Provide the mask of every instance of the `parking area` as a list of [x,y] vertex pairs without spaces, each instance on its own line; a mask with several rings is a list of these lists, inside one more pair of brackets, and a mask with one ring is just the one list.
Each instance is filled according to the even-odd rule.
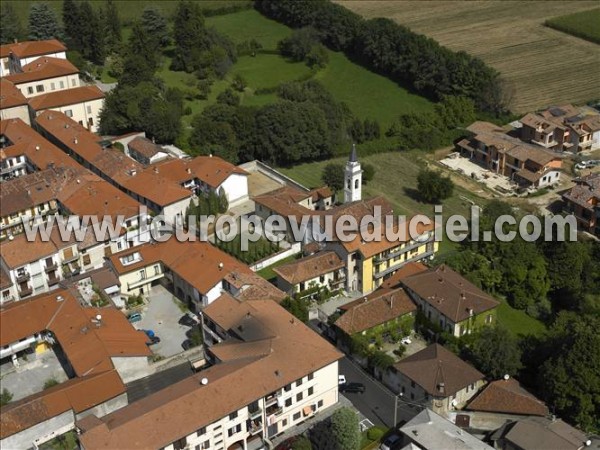
[[42,391],[46,382],[50,380],[55,380],[58,384],[66,381],[68,377],[54,351],[51,349],[39,354],[33,353],[28,354],[26,358],[19,358],[19,367],[15,367],[10,361],[3,362],[1,373],[2,373],[1,384],[2,388],[11,392],[13,396],[12,401],[16,401],[20,399],[36,393]]
[[160,285],[152,288],[148,298],[148,304],[142,309],[142,319],[132,324],[138,329],[152,330],[161,340],[160,342],[151,346],[153,352],[165,358],[178,354],[184,350],[182,346],[183,342],[187,340],[186,332],[190,330],[189,326],[182,325],[178,323],[179,319],[185,314],[185,310],[181,309],[183,304],[176,299],[167,289]]

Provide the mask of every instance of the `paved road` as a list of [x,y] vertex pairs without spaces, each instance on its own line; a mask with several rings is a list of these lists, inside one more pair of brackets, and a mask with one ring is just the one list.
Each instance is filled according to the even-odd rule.
[[156,373],[147,377],[132,382],[127,384],[127,394],[129,403],[131,403],[169,386],[193,374],[190,364],[187,360],[185,363],[179,365]]
[[[359,382],[365,384],[366,390],[364,394],[358,394],[350,393],[344,394],[361,413],[376,425],[391,427],[394,419],[394,394],[386,387],[381,383],[373,378],[357,365],[348,359],[348,357],[344,357],[339,364],[339,371],[346,376],[347,382]],[[398,400],[398,421],[407,421],[420,412],[420,408],[410,406]]]

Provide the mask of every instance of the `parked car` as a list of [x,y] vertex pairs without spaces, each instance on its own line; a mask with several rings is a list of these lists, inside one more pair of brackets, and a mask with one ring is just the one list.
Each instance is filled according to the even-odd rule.
[[188,312],[181,317],[178,322],[181,325],[191,327],[199,323],[199,321],[195,315],[194,313]]
[[378,449],[383,450],[393,450],[397,448],[400,444],[402,439],[400,435],[396,433],[394,433],[385,438],[384,440]]
[[145,343],[148,345],[153,345],[161,342],[161,340],[159,336],[153,335],[154,336],[149,337],[149,341]]
[[346,379],[345,375],[341,374],[339,374],[338,377],[339,385],[343,385],[346,384]]
[[140,331],[142,331],[150,338],[151,338],[155,336],[155,332],[152,330],[148,329],[144,329]]
[[191,339],[193,334],[198,332],[202,334],[202,330],[201,330],[199,325],[195,325],[188,329],[185,334],[187,338]]
[[128,320],[130,323],[134,323],[142,320],[142,316],[141,313],[133,313],[128,316]]
[[182,346],[183,350],[187,350],[193,347],[194,346],[191,340],[190,339],[186,339],[182,344]]
[[412,341],[409,336],[402,338],[401,342],[403,345],[407,345],[412,343]]
[[575,168],[580,170],[588,167],[588,163],[587,161],[583,161],[581,162],[576,164],[575,167]]
[[346,384],[342,386],[341,390],[345,393],[364,393],[366,389],[364,385],[364,384],[356,382],[352,382]]

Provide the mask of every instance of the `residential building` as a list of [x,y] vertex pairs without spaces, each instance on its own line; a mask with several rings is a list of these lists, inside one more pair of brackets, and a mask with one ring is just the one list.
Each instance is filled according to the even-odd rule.
[[98,129],[100,118],[100,113],[103,107],[104,101],[104,93],[94,85],[76,87],[63,91],[59,91],[51,92],[39,95],[30,99],[29,104],[32,110],[34,117],[47,110],[57,111],[65,114],[66,116],[95,133]]
[[493,172],[506,176],[523,187],[532,187],[539,188],[559,182],[562,165],[562,157],[558,154],[535,145],[526,144],[518,139],[507,134],[505,130],[491,123],[485,122],[475,122],[466,129],[472,133],[472,137],[463,139],[456,144],[459,151],[463,155]]
[[421,404],[443,416],[456,409],[460,409],[474,396],[485,383],[485,376],[460,358],[439,344],[432,344],[424,349],[399,361],[383,374],[383,382],[395,392],[401,394],[406,401]]
[[191,242],[179,242],[175,237],[162,242],[153,242],[112,255],[109,260],[112,268],[119,277],[122,296],[147,294],[152,286],[161,283],[165,284],[176,296],[188,304],[192,310],[198,312],[218,298],[224,292],[229,292],[237,297],[248,298],[255,296],[281,301],[286,295],[251,271],[248,267],[209,243],[197,241]]
[[514,422],[510,422],[502,427],[491,435],[491,439],[494,443],[495,448],[499,450],[544,450],[549,449],[572,450],[581,450],[592,443],[583,432],[571,426],[559,419],[550,419],[539,417],[529,417]]
[[335,252],[329,251],[323,251],[277,267],[273,269],[277,276],[277,286],[289,295],[301,294],[307,290],[312,290],[325,288],[330,291],[334,291],[345,287],[345,265]]
[[55,39],[48,40],[17,42],[0,46],[0,78],[13,73],[17,73],[22,71],[22,67],[43,56],[61,59],[66,59],[66,48],[62,43]]
[[143,136],[137,136],[129,142],[127,144],[126,154],[140,163],[146,166],[168,158],[168,153],[163,150],[162,147]]
[[547,148],[558,151],[567,151],[575,153],[600,148],[600,115],[594,111],[593,115],[587,108],[579,108],[569,105],[553,106],[545,110],[534,113],[529,113],[520,120],[522,126],[520,130],[522,140]]
[[78,69],[71,63],[65,59],[49,57],[40,57],[21,67],[21,71],[5,76],[5,79],[13,83],[22,93],[28,99],[35,96],[54,91],[62,91],[80,86],[79,73]]
[[162,448],[167,450],[187,448],[256,450],[265,446],[266,441],[310,418],[338,402],[338,361],[343,355],[323,339],[271,300],[239,301],[225,294],[206,308],[202,315],[206,343],[221,342],[207,346],[207,356],[215,365],[100,419],[88,417],[78,423],[81,445],[84,450],[118,448]]
[[493,448],[439,415],[429,409],[425,409],[400,428],[406,442],[416,445],[419,449],[426,450],[453,449],[454,450],[493,450]]
[[358,334],[366,335],[384,331],[387,329],[401,327],[402,322],[406,320],[412,331],[416,306],[401,288],[393,289],[380,288],[368,295],[340,307],[342,314],[337,320],[334,325],[343,343],[347,343],[346,339]]
[[496,324],[496,312],[499,302],[487,294],[446,265],[443,264],[435,268],[428,269],[404,278],[401,282],[409,295],[416,303],[419,310],[431,325],[458,337],[471,333],[479,327]]
[[360,163],[357,158],[356,147],[353,143],[352,149],[344,170],[344,203],[360,201],[362,197],[362,171]]
[[0,90],[2,94],[0,96],[0,120],[15,119],[20,119],[28,125],[30,125],[30,116],[29,112],[28,101],[18,88],[15,87],[13,83],[3,78],[0,81]]
[[564,203],[564,211],[575,216],[579,231],[585,231],[600,237],[600,172],[573,180],[577,183],[574,187],[562,194],[562,199]]
[[[70,379],[58,385],[3,406],[0,415],[0,445],[4,448],[36,448],[41,444],[75,427],[75,421],[90,415],[100,417],[126,405],[127,396],[124,384],[147,374],[149,350],[145,334],[134,329],[121,312],[113,308],[95,308],[83,307],[70,291],[62,289],[44,295],[3,307],[0,311],[0,319],[3,325],[0,335],[0,354],[3,359],[9,357],[18,365],[17,356],[27,349],[33,348],[36,354],[53,351],[59,355],[63,368]],[[37,370],[34,365],[20,370]]]

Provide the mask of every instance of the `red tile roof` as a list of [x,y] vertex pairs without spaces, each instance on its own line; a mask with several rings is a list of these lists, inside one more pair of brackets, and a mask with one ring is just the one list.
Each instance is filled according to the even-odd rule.
[[7,75],[5,78],[15,84],[15,85],[30,82],[53,78],[74,74],[78,74],[79,70],[71,63],[67,60],[58,58],[46,57],[41,57],[22,67],[23,72]]
[[500,380],[494,381],[487,385],[465,408],[469,410],[511,414],[526,415],[545,416],[549,415],[549,409],[545,404],[523,388],[517,380],[512,377],[507,380]]
[[95,85],[84,86],[58,91],[51,92],[33,97],[28,101],[34,111],[39,111],[47,109],[81,103],[104,98],[104,93]]
[[15,84],[4,78],[0,78],[0,109],[5,109],[25,105],[27,105],[27,100],[20,90],[13,85]]
[[276,274],[292,285],[294,285],[320,276],[345,267],[344,262],[339,258],[335,252],[331,251],[320,252],[310,256],[285,264],[273,269]]
[[8,57],[11,52],[17,57],[22,58],[63,52],[67,50],[64,44],[54,38],[49,40],[33,41],[26,41],[8,44],[0,46],[0,57],[3,58]]

